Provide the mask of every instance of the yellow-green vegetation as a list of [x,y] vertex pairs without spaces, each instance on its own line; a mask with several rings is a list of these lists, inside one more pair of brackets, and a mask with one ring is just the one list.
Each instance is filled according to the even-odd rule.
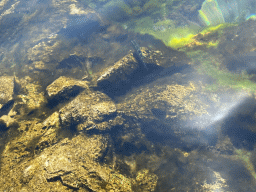
[[[215,40],[221,35],[226,27],[234,26],[236,24],[223,23],[216,26],[212,26],[201,28],[194,23],[188,22],[186,27],[175,27],[175,21],[165,18],[166,14],[169,10],[167,8],[167,3],[162,3],[161,7],[160,7],[154,11],[153,15],[160,15],[164,19],[154,23],[154,22],[151,16],[146,16],[139,18],[135,18],[125,23],[125,27],[126,25],[132,31],[137,32],[143,34],[148,34],[153,36],[158,39],[162,40],[166,45],[173,48],[173,49],[177,49],[182,48],[192,43],[192,47],[197,46],[202,46],[206,48],[212,47],[216,47],[218,44],[220,42]],[[202,43],[199,39],[203,38]],[[197,32],[202,31],[199,33]]]
[[213,78],[216,82],[211,85],[208,85],[204,88],[209,91],[217,91],[218,89],[225,88],[231,88],[236,90],[255,91],[256,91],[256,84],[248,79],[252,76],[245,73],[247,72],[242,72],[241,74],[233,73],[225,69],[220,69],[220,63],[214,55],[210,55],[202,51],[198,51],[191,54],[187,54],[194,58],[194,63],[200,63],[200,65],[198,65],[197,70],[199,73],[208,75]]
[[[194,25],[193,23],[186,27],[175,27],[174,21],[167,19],[154,23],[151,17],[147,16],[149,17],[144,17],[140,19],[129,21],[127,24],[132,31],[137,32],[143,34],[148,34],[153,36],[158,39],[162,40],[166,45],[174,49],[182,48],[186,52],[186,47],[196,47],[200,46],[206,48],[212,47],[216,47],[219,43],[218,38],[223,32],[226,27],[234,26],[234,24],[228,24],[226,23],[215,26],[212,26],[201,29],[201,33],[198,33],[199,27]],[[200,41],[201,38],[204,41]],[[191,46],[187,45],[191,44]]]
[[176,49],[177,48],[182,47],[189,43],[193,41],[193,37],[197,34],[197,30],[189,27],[175,27],[174,21],[168,19],[154,23],[150,16],[146,17],[145,17],[138,20],[133,20],[126,24],[131,27],[132,27],[132,31],[142,34],[148,34],[153,36],[157,39],[159,39],[163,41],[166,45]]
[[252,19],[250,20],[256,20],[256,15],[255,14],[251,14],[253,15],[248,16],[246,20]]
[[187,51],[196,50],[201,49],[199,50],[204,50],[208,48],[215,47],[217,47],[219,43],[219,40],[225,28],[230,27],[236,25],[234,24],[230,24],[224,23],[216,26],[212,26],[206,27],[201,29],[200,33],[196,34],[190,32],[194,30],[191,30],[191,27],[186,30],[182,31],[183,34],[187,34],[188,35],[179,38],[175,37],[174,39],[169,42],[168,46],[169,46],[175,49],[179,48],[179,50]]
[[222,35],[225,28],[235,26],[236,24],[223,23],[216,26],[211,26],[200,29],[200,31],[198,34],[199,28],[196,28],[192,23],[189,27],[183,28],[174,28],[172,32],[169,36],[169,40],[167,44],[165,45],[172,47],[173,49],[177,49],[181,50],[186,51],[193,49],[198,49],[200,46],[202,50],[203,49],[213,47],[217,47],[219,43],[219,37]]
[[185,34],[183,35],[179,33],[178,34],[178,35],[173,36],[175,35],[173,35],[167,45],[175,49],[177,49],[186,45],[192,42],[193,42],[193,40],[194,34],[188,33],[186,35],[186,31],[181,29],[183,31],[181,32]]
[[[153,36],[158,39],[162,40],[166,45],[174,48],[178,48],[184,46],[192,41],[192,37],[198,33],[200,27],[194,23],[188,21],[188,26],[184,27],[175,27],[175,21],[166,18],[168,14],[172,9],[176,8],[172,6],[173,0],[169,1],[163,0],[153,0],[135,1],[129,2],[129,4],[124,1],[113,0],[104,5],[105,15],[111,19],[115,21],[119,21],[123,22],[124,28],[142,34],[148,34]],[[157,23],[153,20],[157,18],[161,18]]]
[[[167,44],[169,39],[170,34],[174,31],[171,30],[174,28],[174,24],[171,20],[161,21],[157,23],[154,24],[152,19],[149,17],[145,17],[138,20],[135,20],[128,23],[134,25],[135,23],[134,29],[131,30],[133,31],[142,34],[148,34],[153,36],[158,39],[162,40],[165,44]],[[154,27],[162,27],[162,30],[154,30]],[[134,24],[132,24],[133,22]]]
[[256,179],[256,173],[253,165],[250,159],[251,157],[251,152],[249,152],[243,149],[236,149],[235,152],[237,154],[237,158],[242,160],[248,170],[255,179]]
[[221,33],[223,32],[223,28],[224,29],[227,27],[235,26],[238,24],[235,24],[223,23],[215,26],[211,26],[203,28],[201,32],[200,33],[204,35],[204,34],[219,31],[217,32]]

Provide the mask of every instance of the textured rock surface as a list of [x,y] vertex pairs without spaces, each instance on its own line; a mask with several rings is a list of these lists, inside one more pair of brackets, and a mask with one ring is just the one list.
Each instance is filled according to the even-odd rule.
[[[169,77],[167,76],[159,79],[147,85],[142,86],[131,91],[122,101],[117,104],[118,111],[121,111],[126,115],[139,120],[143,124],[141,127],[147,138],[152,138],[151,134],[156,134],[167,138],[165,139],[160,139],[162,143],[166,141],[172,145],[178,145],[184,147],[190,147],[208,143],[206,138],[204,141],[204,125],[199,122],[198,118],[208,114],[209,105],[209,101],[213,102],[214,96],[210,94],[202,95],[200,93],[201,88],[199,84],[190,82],[186,82],[186,78],[191,74],[182,74],[178,73]],[[201,127],[192,131],[190,129],[179,129],[182,127]],[[208,102],[201,99],[202,97],[207,98]],[[193,138],[192,140],[188,140],[188,137]]]
[[61,76],[48,86],[47,87],[46,89],[48,94],[51,99],[61,97],[65,98],[66,97],[70,97],[69,93],[70,94],[75,91],[84,88],[88,88],[88,87],[85,81],[80,81],[70,78],[62,76]]
[[[57,144],[46,149],[38,156],[29,162],[22,163],[20,166],[14,169],[15,173],[17,173],[16,178],[13,178],[12,182],[18,184],[18,180],[27,184],[20,190],[28,190],[39,191],[47,187],[46,191],[54,190],[55,191],[69,191],[69,189],[73,189],[97,191],[124,191],[122,192],[132,191],[132,182],[135,186],[138,181],[138,185],[143,185],[147,186],[148,191],[152,191],[155,187],[157,178],[153,173],[149,174],[147,170],[145,170],[141,173],[139,173],[140,177],[149,177],[143,179],[143,182],[139,179],[134,180],[123,175],[110,168],[109,166],[100,164],[98,159],[102,157],[107,147],[108,143],[104,137],[99,135],[89,136],[81,134],[71,139],[65,139]],[[64,190],[63,186],[69,187]],[[146,172],[145,176],[143,176],[143,172]],[[6,182],[6,187],[8,186]]]
[[[187,37],[181,34],[182,38],[174,39],[174,43],[185,45],[178,50],[174,50],[152,36],[131,33],[131,25],[118,26],[114,23],[104,21],[100,7],[106,5],[116,6],[116,0],[77,1],[34,1],[2,1],[0,20],[0,74],[7,78],[0,85],[0,108],[5,109],[4,113],[0,112],[0,191],[42,192],[89,191],[105,192],[202,191],[239,191],[254,192],[256,187],[255,179],[256,155],[255,149],[256,137],[255,92],[248,94],[256,84],[242,74],[236,76],[226,71],[226,64],[221,62],[226,55],[234,56],[255,50],[255,21],[249,20],[243,24],[225,29],[209,31],[193,37],[194,41],[186,45]],[[129,1],[141,16],[138,20],[144,19],[144,15],[138,8],[145,3],[150,7],[159,5],[162,7],[154,23],[163,25],[153,26],[157,30],[165,30],[169,42],[169,27],[165,29],[166,17],[181,18],[182,14],[187,13],[185,18],[171,22],[171,30],[181,25],[186,29],[191,22],[187,18],[201,6],[194,0],[175,1],[175,7],[156,0],[146,1],[142,4],[138,1]],[[149,70],[146,71],[134,56],[137,49],[132,48],[132,40],[137,41],[143,59]],[[239,95],[232,85],[239,85],[243,94]],[[15,81],[19,82],[19,89],[16,90],[12,80],[15,73]],[[146,19],[143,25],[150,30]],[[165,12],[165,8],[172,9],[171,13]],[[122,0],[123,5],[129,3]],[[122,18],[122,14],[116,16]]]
[[62,126],[67,126],[76,125],[87,122],[87,124],[91,124],[93,126],[94,123],[100,123],[108,119],[113,119],[116,115],[116,107],[114,103],[108,96],[103,93],[96,91],[88,90],[86,90],[81,93],[72,101],[60,110],[60,117]]
[[43,122],[41,126],[41,130],[43,130],[43,133],[38,141],[38,142],[35,147],[36,153],[38,153],[44,149],[53,145],[54,144],[55,144],[62,139],[59,134],[60,134],[61,128],[60,124],[59,113],[57,112],[55,112],[50,116]]
[[48,86],[47,87],[46,89],[49,97],[49,104],[47,104],[51,107],[53,107],[59,104],[60,103],[67,101],[79,94],[83,89],[88,89],[88,86],[86,82],[84,81],[80,81],[75,79],[62,76],[61,76]]
[[140,65],[139,64],[134,57],[132,53],[130,53],[130,54],[126,56],[114,64],[114,65],[107,69],[105,71],[98,79],[97,82],[98,86],[102,87],[103,89],[107,89],[113,87],[118,87],[125,86],[135,73],[140,69]]
[[[74,138],[70,141],[66,139],[61,142],[56,146],[51,149],[51,153],[46,154],[47,158],[44,159],[45,176],[47,180],[52,180],[60,178],[64,184],[74,188],[78,188],[83,185],[87,185],[91,189],[95,190],[101,187],[93,183],[94,181],[90,181],[90,175],[99,174],[99,178],[102,182],[107,180],[107,174],[106,176],[103,170],[102,172],[98,169],[102,166],[95,162],[98,158],[102,156],[102,152],[106,149],[106,141],[100,136],[87,137],[82,135],[79,136]],[[95,181],[95,183],[99,182],[100,181]],[[54,153],[51,155],[49,154]],[[83,143],[83,145],[80,144]]]

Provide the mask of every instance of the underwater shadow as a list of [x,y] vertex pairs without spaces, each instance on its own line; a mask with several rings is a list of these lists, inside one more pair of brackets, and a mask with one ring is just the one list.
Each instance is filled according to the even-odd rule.
[[233,111],[224,121],[222,131],[224,135],[228,135],[231,141],[236,148],[244,148],[248,150],[253,150],[256,142],[256,120],[254,116],[256,112],[256,102],[254,98],[247,98],[242,104],[237,106]]

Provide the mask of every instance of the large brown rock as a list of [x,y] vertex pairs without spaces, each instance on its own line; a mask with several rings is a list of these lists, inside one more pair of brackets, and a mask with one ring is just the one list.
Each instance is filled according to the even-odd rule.
[[[1,184],[0,189],[5,190],[11,187],[18,191],[71,191],[75,189],[83,191],[99,191],[103,192],[112,191],[131,192],[135,190],[132,188],[141,189],[146,186],[146,191],[154,191],[157,181],[157,176],[147,170],[143,170],[138,173],[136,179],[128,177],[120,173],[110,166],[99,162],[99,159],[104,157],[105,152],[109,146],[108,142],[104,136],[100,135],[89,136],[84,134],[81,134],[71,139],[66,138],[57,144],[46,149],[39,155],[29,161],[23,161],[17,166],[12,167],[13,172],[9,173],[10,177],[4,179],[0,181]],[[5,169],[4,172],[7,173],[9,169]]]
[[121,59],[112,66],[105,70],[103,74],[97,79],[97,85],[103,89],[105,90],[108,89],[113,89],[114,92],[115,90],[116,89],[121,89],[121,86],[125,86],[133,77],[140,69],[140,65],[136,60],[132,53],[130,53]]
[[61,76],[53,82],[48,86],[47,86],[46,90],[48,94],[49,98],[49,105],[51,106],[55,106],[60,103],[68,100],[75,96],[81,91],[84,89],[88,89],[88,86],[86,82],[84,81],[80,81],[75,79],[62,76]]

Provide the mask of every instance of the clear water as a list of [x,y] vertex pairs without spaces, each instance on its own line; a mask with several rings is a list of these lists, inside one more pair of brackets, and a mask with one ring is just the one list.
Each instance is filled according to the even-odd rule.
[[[5,87],[0,85],[0,144],[1,178],[0,191],[32,191],[32,181],[19,179],[18,175],[27,173],[29,168],[18,174],[17,167],[25,167],[44,152],[35,153],[37,143],[41,135],[29,135],[31,127],[43,122],[50,116],[79,95],[79,91],[61,104],[54,105],[47,97],[47,87],[55,80],[62,76],[88,82],[91,88],[106,93],[118,107],[118,114],[132,120],[134,127],[122,124],[118,130],[99,132],[93,130],[84,133],[90,135],[101,135],[111,143],[101,163],[113,166],[114,170],[128,178],[136,180],[136,174],[145,169],[158,178],[156,183],[150,190],[133,183],[132,191],[255,191],[256,179],[256,154],[255,150],[256,136],[256,103],[255,99],[256,81],[256,22],[255,18],[256,4],[253,0],[238,1],[234,0],[222,1],[185,0],[181,1],[165,0],[145,0],[141,1],[127,0],[65,1],[32,0],[24,1],[1,0],[0,5],[0,77],[16,78],[18,86],[10,103],[4,102]],[[133,54],[141,68],[114,89],[97,89],[97,79],[117,62],[129,54]],[[24,142],[24,151],[11,145],[25,136],[33,138],[29,144]],[[76,129],[64,133],[57,143],[67,138],[71,139],[80,134]],[[7,179],[6,173],[13,177],[17,174],[17,179]],[[53,188],[59,180],[50,181]],[[33,110],[26,109],[31,103]],[[73,191],[72,186],[64,190]],[[28,129],[22,129],[26,123]],[[82,186],[78,190],[87,190]],[[17,159],[14,153],[17,149]],[[133,133],[132,140],[128,139]],[[11,154],[9,159],[7,153]],[[9,161],[13,162],[8,166]]]

